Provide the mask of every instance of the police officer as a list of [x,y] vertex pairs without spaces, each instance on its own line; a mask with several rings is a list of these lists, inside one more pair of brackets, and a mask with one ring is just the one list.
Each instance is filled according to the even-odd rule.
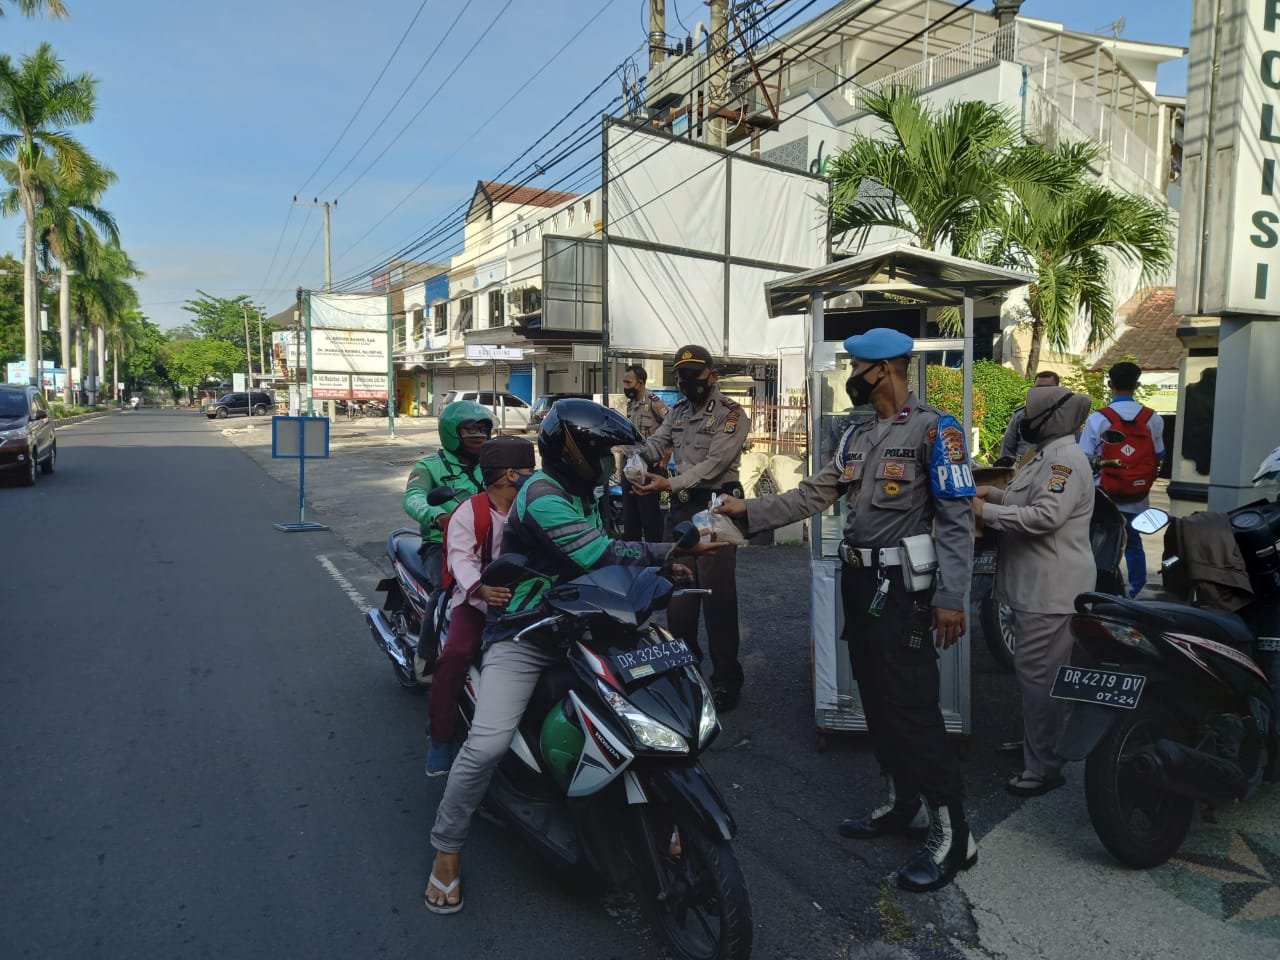
[[[627,417],[644,441],[652,437],[669,413],[669,409],[661,399],[647,389],[647,372],[643,366],[632,364],[626,367],[622,380],[623,392],[627,399]],[[624,538],[630,541],[660,542],[663,538],[663,519],[658,497],[638,495],[626,484],[623,490],[622,506]]]
[[[672,527],[706,508],[712,493],[727,493],[740,498],[739,465],[748,430],[741,406],[725,397],[717,387],[718,376],[711,353],[702,346],[688,345],[677,350],[673,364],[682,396],[650,439],[637,448],[649,465],[666,463],[669,450],[673,451],[678,475],[669,477],[650,472],[645,483],[634,488],[641,496],[669,491],[671,500],[668,522]],[[673,633],[697,650],[699,603],[704,611],[712,665],[712,687],[716,708],[725,713],[737,705],[744,677],[738,656],[740,642],[736,585],[736,548],[731,547],[698,558],[695,575],[700,586],[712,590],[709,597],[693,595],[673,599],[668,609],[668,624]]]
[[[974,485],[963,430],[954,417],[921,402],[909,391],[907,377],[913,340],[900,332],[878,327],[844,342],[854,364],[846,388],[855,407],[871,403],[877,416],[846,430],[830,463],[791,492],[745,501],[728,501],[720,512],[747,518],[749,531],[772,529],[818,513],[846,494],[851,502],[841,547],[844,631],[872,745],[888,789],[888,802],[864,817],[842,821],[838,831],[846,837],[863,838],[929,832],[929,840],[897,873],[898,886],[915,892],[941,888],[976,860],[976,849],[962,806],[962,781],[956,756],[948,742],[938,702],[939,674],[935,645],[946,650],[965,630],[964,596],[972,565]],[[932,533],[938,566],[934,583],[912,593],[904,575],[902,540]]]

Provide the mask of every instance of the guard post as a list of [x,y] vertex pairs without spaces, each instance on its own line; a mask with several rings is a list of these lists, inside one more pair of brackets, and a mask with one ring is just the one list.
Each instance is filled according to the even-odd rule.
[[329,455],[330,420],[326,417],[277,415],[272,417],[272,458],[298,459],[299,467],[298,519],[295,523],[275,523],[275,528],[283,532],[325,531],[330,528],[326,525],[305,520],[305,463],[307,459],[327,459]]

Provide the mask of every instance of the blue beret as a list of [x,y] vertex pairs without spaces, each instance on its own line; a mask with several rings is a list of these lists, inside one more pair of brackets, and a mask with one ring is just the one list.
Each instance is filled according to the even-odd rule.
[[914,348],[914,342],[912,338],[900,332],[887,328],[872,328],[863,334],[851,336],[844,341],[843,347],[853,358],[869,361],[876,361],[892,359],[910,354]]

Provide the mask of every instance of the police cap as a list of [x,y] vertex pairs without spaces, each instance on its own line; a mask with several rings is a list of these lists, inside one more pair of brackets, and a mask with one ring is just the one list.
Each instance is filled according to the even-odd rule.
[[844,341],[843,347],[853,358],[866,361],[879,361],[892,359],[909,355],[914,350],[914,341],[907,335],[889,328],[873,328],[862,334],[851,336]]
[[677,371],[687,371],[699,374],[704,367],[714,367],[714,361],[709,351],[702,346],[690,344],[679,348],[674,354],[673,368]]

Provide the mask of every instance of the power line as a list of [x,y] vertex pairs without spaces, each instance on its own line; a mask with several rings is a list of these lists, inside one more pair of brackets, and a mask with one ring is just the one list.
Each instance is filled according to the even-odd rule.
[[280,233],[267,269],[255,298],[259,297],[265,288],[271,276],[271,272],[274,267],[291,219],[294,206],[290,203],[285,221]]
[[[399,256],[401,257],[412,251],[414,251],[421,247],[423,243],[429,243],[431,239],[438,237],[442,229],[449,230],[455,229],[465,222],[465,216],[460,220],[455,222],[451,219],[460,211],[464,210],[469,204],[469,201],[456,208],[430,228],[418,239],[410,242],[386,259],[378,261],[377,265],[368,271],[360,271],[345,280],[335,284],[335,288],[340,287],[349,287],[359,283],[366,274],[372,271],[380,268]],[[785,25],[804,13],[808,9],[814,5],[819,0],[811,0],[785,18],[779,26]],[[695,71],[699,69],[699,61],[695,58],[691,58],[691,64],[681,75],[675,78],[672,82],[678,82],[694,74]],[[594,124],[595,120],[591,119],[582,124],[559,142],[562,143],[575,133],[588,125]],[[782,0],[769,13],[773,13],[788,3],[792,2],[792,0]],[[535,170],[534,177],[538,176],[545,172],[546,167],[535,166]],[[732,40],[725,40],[727,41],[715,50],[722,49],[732,45]],[[573,151],[568,151],[555,162],[562,160]],[[566,176],[572,176],[582,167],[578,167]],[[527,186],[528,182],[516,184],[514,186]],[[583,144],[577,144],[573,149],[578,149]],[[514,165],[513,161],[506,169]],[[525,205],[522,205],[516,209],[520,209]],[[608,76],[604,82],[607,82]],[[545,136],[539,140],[545,139]],[[526,154],[530,151],[526,150]]]
[[404,125],[354,180],[338,193],[339,199],[352,189],[386,154],[394,146],[439,94],[457,74],[459,68],[469,59],[471,55],[497,24],[515,0],[507,0],[485,29],[462,56],[454,67],[426,100]]
[[[608,0],[587,23],[568,39],[537,71],[516,87],[511,96],[479,125],[402,198],[397,202],[377,221],[339,255],[339,260],[356,247],[407,202],[466,146],[492,123],[543,73],[557,60],[571,44],[585,33],[588,28],[618,0]],[[553,131],[597,92],[616,74],[616,68],[571,110],[551,127],[546,134],[525,151],[534,147]],[[495,176],[500,177],[511,165]],[[523,152],[513,163],[523,158]]]
[[[781,119],[790,119],[798,116],[808,107],[837,91],[867,70],[878,65],[895,53],[921,37],[929,30],[949,22],[976,1],[966,0],[940,19],[909,36],[877,58],[862,65],[852,74],[846,77],[836,74],[837,83],[812,97]],[[636,215],[643,209],[704,173],[722,161],[723,156],[717,156],[711,162],[628,213],[623,217]],[[680,140],[674,137],[614,176],[622,176],[641,164],[651,162],[659,153]],[[871,12],[883,0],[871,0],[868,4],[860,9],[859,13]],[[644,131],[642,127],[634,127],[624,135],[619,144],[634,134]],[[815,0],[809,2],[775,29],[804,12]],[[464,267],[476,262],[481,255],[477,254],[468,260],[456,265]],[[593,161],[589,158],[587,162],[576,168],[558,183],[582,169]],[[518,274],[506,279],[509,283]],[[541,264],[533,264],[530,269],[535,266],[540,269]]]
[[474,0],[467,0],[453,21],[424,61],[422,65],[394,102],[387,112],[347,161],[318,192],[327,195],[331,186],[350,166],[369,144],[377,133],[391,116],[407,94],[434,59],[462,18],[470,8]]
[[372,84],[338,136],[304,183],[295,193],[301,194],[331,156],[351,127],[367,103],[409,35],[427,4],[428,0],[423,0]]

